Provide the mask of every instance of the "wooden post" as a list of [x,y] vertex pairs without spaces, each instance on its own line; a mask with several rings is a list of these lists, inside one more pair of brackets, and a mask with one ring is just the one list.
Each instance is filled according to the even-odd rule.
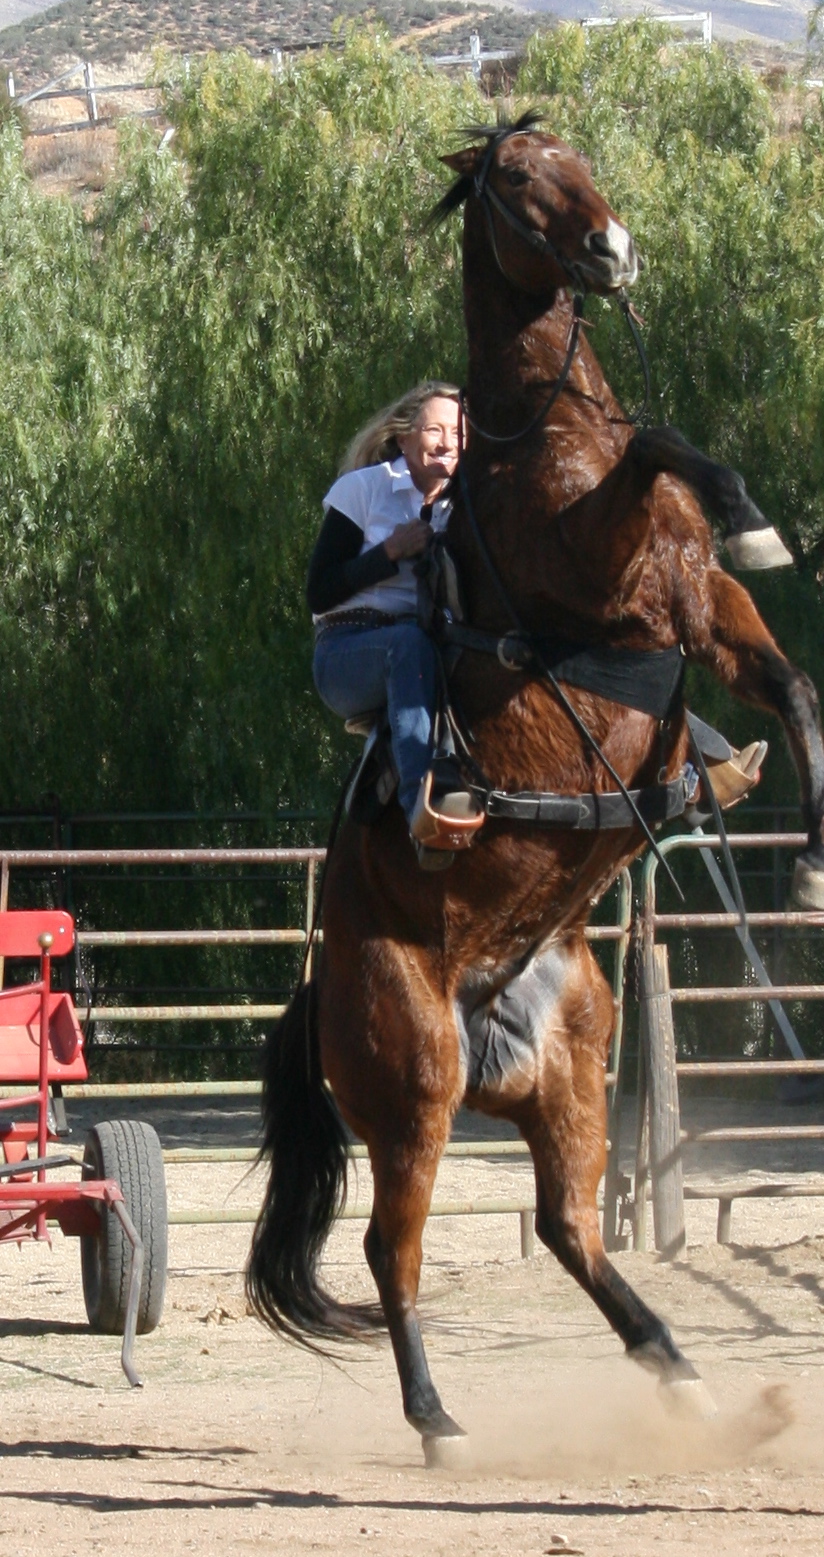
[[731,1243],[731,1227],[732,1197],[720,1197],[717,1224],[717,1243],[727,1245]]
[[313,968],[313,948],[311,941],[315,912],[316,861],[312,859],[307,862],[307,879],[305,921],[305,929],[307,950],[304,968],[304,979],[307,983],[311,980]]
[[680,1117],[673,1017],[670,990],[667,948],[649,943],[644,950],[642,1036],[645,1046],[645,1062],[649,1095],[650,1162],[652,1181],[655,1248],[670,1260],[682,1252],[686,1245],[683,1188],[683,1166],[680,1136]]
[[636,1156],[634,1194],[633,1249],[645,1253],[647,1246],[647,1207],[649,1176],[649,1113],[645,1055],[646,1046],[645,1027],[645,1007],[642,998],[639,1016],[640,1022],[637,1070]]
[[[0,913],[8,910],[9,887],[9,879],[10,873],[8,860],[4,855],[0,872]],[[0,956],[0,990],[4,983],[4,958]]]
[[9,72],[7,79],[7,89],[9,100],[14,102],[15,96],[15,83],[13,73]]
[[607,1124],[608,1138],[608,1152],[604,1187],[603,1239],[607,1253],[619,1248],[618,1230],[618,1208],[621,1178],[620,1163],[623,1068],[624,1002],[626,964],[632,913],[632,888],[628,871],[623,870],[619,878],[617,912],[617,922],[623,933],[615,943],[613,970],[613,992],[615,1003],[615,1023],[611,1040],[609,1066],[615,1079],[609,1095]]
[[95,86],[93,66],[91,62],[84,62],[84,80],[86,92],[89,121],[96,126],[99,118]]

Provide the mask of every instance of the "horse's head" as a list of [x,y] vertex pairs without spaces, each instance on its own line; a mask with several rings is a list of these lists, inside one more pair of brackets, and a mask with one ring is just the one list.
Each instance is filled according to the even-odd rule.
[[433,220],[440,220],[468,198],[477,200],[485,212],[487,233],[497,262],[507,279],[528,292],[542,293],[567,285],[577,290],[607,294],[634,283],[639,267],[633,239],[596,189],[587,160],[556,137],[535,129],[539,116],[528,112],[513,124],[467,131],[474,144],[440,159],[460,176],[433,211]]

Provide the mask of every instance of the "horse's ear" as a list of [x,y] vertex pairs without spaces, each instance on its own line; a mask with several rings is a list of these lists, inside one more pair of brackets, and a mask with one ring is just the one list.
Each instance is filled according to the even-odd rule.
[[439,160],[444,164],[462,177],[470,177],[475,173],[478,161],[483,151],[483,147],[471,146],[463,148],[455,153],[442,155]]

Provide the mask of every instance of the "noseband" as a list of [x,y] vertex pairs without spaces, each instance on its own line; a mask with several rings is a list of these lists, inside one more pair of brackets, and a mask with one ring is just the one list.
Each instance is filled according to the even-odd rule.
[[[563,365],[547,399],[529,423],[515,434],[497,435],[481,428],[467,410],[465,392],[461,393],[461,406],[468,423],[476,433],[493,443],[518,442],[543,421],[562,392],[568,380],[577,346],[587,290],[586,279],[581,269],[562,254],[546,235],[527,225],[496,192],[488,181],[498,147],[515,133],[525,133],[518,125],[504,127],[491,137],[473,184],[473,191],[483,210],[494,258],[502,276],[512,284],[499,254],[492,207],[498,211],[512,231],[540,255],[552,259],[567,277],[573,292],[573,318]],[[626,419],[633,426],[644,419],[649,405],[651,386],[648,358],[628,299],[623,289],[615,296],[630,332],[640,363],[644,385],[644,397],[641,406]]]

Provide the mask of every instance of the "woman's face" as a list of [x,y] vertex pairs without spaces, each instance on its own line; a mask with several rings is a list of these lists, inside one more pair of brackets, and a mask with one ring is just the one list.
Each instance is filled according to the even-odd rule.
[[397,443],[405,457],[414,486],[430,499],[454,473],[457,465],[459,408],[457,401],[446,397],[434,396],[424,404],[415,425],[409,433],[398,436]]

